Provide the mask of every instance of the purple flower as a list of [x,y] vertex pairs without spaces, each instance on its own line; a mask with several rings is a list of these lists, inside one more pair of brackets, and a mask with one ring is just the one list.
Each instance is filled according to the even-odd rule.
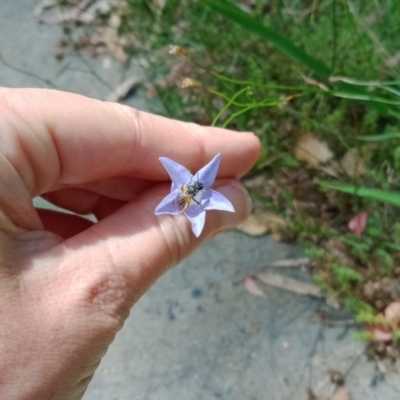
[[160,157],[159,159],[168,173],[172,181],[171,191],[161,202],[155,210],[155,215],[166,214],[177,215],[183,212],[190,221],[192,225],[192,229],[196,237],[199,237],[204,227],[206,210],[222,210],[232,212],[236,212],[228,199],[218,192],[214,191],[210,187],[214,183],[220,163],[221,157],[219,153],[205,166],[193,175],[185,167],[166,157]]

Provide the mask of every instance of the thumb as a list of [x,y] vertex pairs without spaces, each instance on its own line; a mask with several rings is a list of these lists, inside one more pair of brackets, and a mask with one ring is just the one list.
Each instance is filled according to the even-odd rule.
[[[130,308],[133,304],[163,273],[186,257],[207,239],[220,232],[236,226],[248,217],[251,202],[245,189],[239,182],[232,180],[224,180],[216,183],[215,188],[232,202],[235,209],[235,213],[212,210],[207,212],[205,226],[199,239],[192,233],[190,223],[183,214],[176,216],[167,215],[155,216],[154,210],[169,189],[169,185],[159,185],[145,192],[139,197],[80,234],[64,242],[63,246],[74,249],[74,251],[61,252],[64,256],[68,253],[68,269],[76,269],[86,276],[83,280],[90,287],[80,285],[85,292],[93,293],[93,291],[106,290],[109,301],[122,303],[114,305]],[[117,298],[110,297],[110,287]]]

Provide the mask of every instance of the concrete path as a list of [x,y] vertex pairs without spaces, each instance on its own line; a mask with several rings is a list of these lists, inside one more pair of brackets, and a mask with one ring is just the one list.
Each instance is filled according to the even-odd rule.
[[[400,398],[400,380],[397,374],[382,374],[373,363],[367,361],[364,355],[364,345],[353,340],[354,326],[346,324],[349,315],[328,309],[323,301],[286,292],[276,288],[264,287],[266,298],[251,296],[243,287],[243,279],[247,276],[265,269],[272,261],[301,256],[298,247],[275,242],[271,237],[251,238],[233,231],[217,237],[202,247],[191,257],[159,280],[134,308],[124,328],[119,334],[104,359],[85,396],[84,400],[202,400],[208,399],[251,400],[306,400],[308,387],[328,398],[334,388],[327,375],[327,370],[336,369],[345,374],[351,400],[394,400]],[[12,87],[47,87],[46,79],[59,88],[102,99],[106,99],[112,88],[129,76],[143,76],[143,71],[133,64],[127,68],[107,57],[94,60],[83,60],[77,57],[57,62],[53,56],[60,34],[60,27],[39,26],[32,16],[35,0],[2,0],[0,4],[0,55],[10,68],[0,64],[0,85]],[[320,311],[328,311],[336,322],[334,327],[326,327],[318,322],[316,317]],[[305,280],[311,279],[303,270],[285,269],[284,273]],[[130,104],[145,111],[149,107],[144,99],[137,97],[130,100]],[[107,84],[103,84],[93,76],[93,69]]]

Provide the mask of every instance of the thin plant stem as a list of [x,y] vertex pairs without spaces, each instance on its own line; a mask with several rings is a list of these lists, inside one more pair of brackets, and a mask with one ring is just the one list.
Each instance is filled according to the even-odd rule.
[[232,97],[228,102],[219,112],[213,120],[211,125],[214,126],[215,126],[218,120],[221,116],[233,103],[235,99],[241,95],[241,94],[246,92],[249,88],[247,87],[240,90],[232,96]]
[[[231,99],[231,98],[223,93],[215,90],[204,87],[203,88],[205,89],[210,93],[220,97],[227,101],[228,103]],[[233,105],[241,107],[248,107],[257,104],[261,103],[260,102],[256,103],[240,103],[232,100],[231,105]],[[264,102],[268,100],[276,100],[274,99],[267,99],[269,98],[262,100],[262,102]]]
[[232,116],[226,120],[222,127],[225,128],[237,117],[249,111],[254,108],[259,108],[273,106],[282,103],[282,101],[274,101],[269,103],[267,102],[263,102],[246,107],[235,113],[231,115]]
[[306,87],[296,86],[277,85],[273,84],[260,84],[255,82],[249,81],[239,80],[227,77],[218,73],[209,70],[208,72],[214,76],[219,79],[227,82],[236,84],[241,85],[251,86],[259,88],[273,89],[282,90],[295,90],[302,91],[315,92],[319,91],[319,90]]

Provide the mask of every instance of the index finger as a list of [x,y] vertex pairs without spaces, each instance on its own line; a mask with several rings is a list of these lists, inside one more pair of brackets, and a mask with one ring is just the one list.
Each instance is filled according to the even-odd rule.
[[[218,177],[238,177],[247,172],[255,162],[259,154],[259,141],[254,135],[234,132],[217,128],[209,128],[173,120],[139,111],[116,103],[108,103],[74,94],[42,89],[0,89],[0,107],[6,111],[4,115],[12,120],[12,126],[24,149],[28,149],[27,159],[34,173],[21,175],[35,178],[28,186],[36,195],[62,184],[77,184],[105,179],[115,176],[124,176],[155,180],[168,179],[167,173],[157,159],[161,156],[168,157],[195,171],[211,160],[217,153],[221,153],[222,161]],[[22,163],[16,161],[20,169]],[[13,155],[12,160],[19,158]]]

